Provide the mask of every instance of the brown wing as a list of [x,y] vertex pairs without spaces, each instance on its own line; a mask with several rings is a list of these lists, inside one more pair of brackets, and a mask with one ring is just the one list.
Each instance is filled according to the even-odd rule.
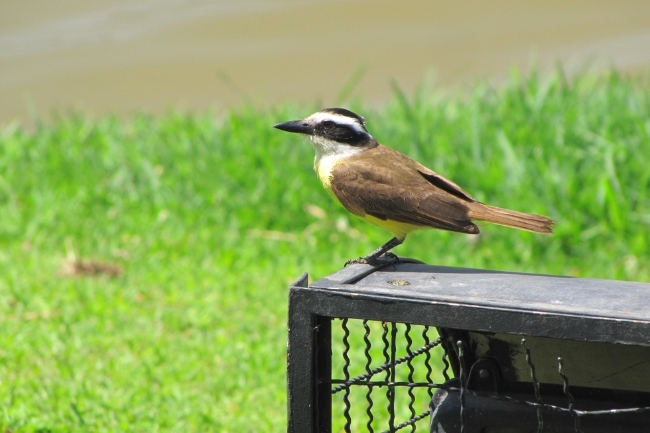
[[379,146],[348,158],[345,162],[334,167],[331,184],[333,192],[346,209],[359,216],[371,215],[382,220],[392,220],[417,225],[469,233],[479,233],[478,228],[470,220],[468,203],[475,200],[456,185],[424,167],[402,154],[384,146]]

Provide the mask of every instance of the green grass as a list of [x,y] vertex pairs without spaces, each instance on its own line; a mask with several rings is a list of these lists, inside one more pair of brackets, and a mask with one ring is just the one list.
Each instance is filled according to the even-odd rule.
[[[13,124],[0,132],[0,426],[10,432],[117,431],[240,432],[285,430],[286,287],[306,270],[315,279],[339,269],[347,258],[364,255],[388,239],[388,234],[354,219],[326,195],[312,171],[313,150],[302,139],[270,128],[277,122],[306,116],[320,107],[284,106],[271,110],[242,109],[221,117],[171,113],[161,118],[140,116],[127,120],[66,116],[28,132]],[[476,198],[498,206],[549,215],[558,221],[555,235],[543,236],[487,225],[479,238],[437,231],[414,232],[395,252],[436,264],[650,282],[650,90],[645,82],[611,73],[602,76],[582,75],[569,82],[559,71],[548,78],[514,76],[500,89],[481,84],[461,95],[443,96],[423,89],[411,98],[398,93],[385,107],[371,109],[352,104],[366,118],[371,134],[460,184]],[[61,266],[73,253],[76,258],[112,262],[125,269],[118,278],[63,275]]]

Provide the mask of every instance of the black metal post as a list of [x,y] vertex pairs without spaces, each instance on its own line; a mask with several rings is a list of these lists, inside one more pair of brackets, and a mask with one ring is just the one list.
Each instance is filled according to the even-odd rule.
[[293,288],[307,287],[307,276],[306,274],[289,290],[289,305],[287,371],[288,396],[287,400],[288,410],[288,433],[314,432],[331,433],[331,393],[330,389],[331,361],[331,318],[319,316],[312,313],[308,299],[302,291]]

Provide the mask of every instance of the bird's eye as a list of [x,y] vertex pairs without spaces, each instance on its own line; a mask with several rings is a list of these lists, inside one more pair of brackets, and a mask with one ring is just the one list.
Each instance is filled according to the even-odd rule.
[[329,129],[333,127],[334,127],[335,123],[332,121],[324,121],[323,123],[323,127]]

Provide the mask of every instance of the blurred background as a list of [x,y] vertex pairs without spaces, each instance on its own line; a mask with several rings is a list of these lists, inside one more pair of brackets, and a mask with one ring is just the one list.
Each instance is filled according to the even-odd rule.
[[[325,106],[346,106],[365,116],[372,136],[458,183],[478,200],[502,207],[547,215],[558,222],[553,235],[545,236],[485,224],[477,237],[433,230],[414,233],[394,253],[439,265],[650,282],[650,2],[636,0],[458,1],[133,0],[0,0],[0,409],[0,432],[265,432],[286,430],[287,287],[307,271],[312,281],[339,270],[347,259],[364,256],[388,240],[387,232],[358,220],[327,195],[313,171],[314,150],[301,137],[271,128],[278,122],[304,117]],[[378,415],[376,432],[387,428]]]
[[485,77],[499,83],[513,66],[525,69],[535,62],[543,71],[560,61],[570,73],[588,64],[595,69],[614,66],[625,72],[650,64],[650,2],[639,0],[552,0],[541,2],[506,0],[476,2],[371,0],[347,1],[248,0],[230,1],[188,0],[30,0],[3,0],[0,6],[0,122],[5,123],[17,118],[24,122],[37,115],[46,117],[74,109],[96,116],[108,113],[127,114],[139,111],[159,113],[170,107],[188,110],[227,109],[245,102],[271,105],[279,101],[318,102],[327,106],[341,102],[351,90],[368,105],[385,101],[392,93],[389,83],[394,79],[408,94],[429,75],[440,85],[454,86]]

